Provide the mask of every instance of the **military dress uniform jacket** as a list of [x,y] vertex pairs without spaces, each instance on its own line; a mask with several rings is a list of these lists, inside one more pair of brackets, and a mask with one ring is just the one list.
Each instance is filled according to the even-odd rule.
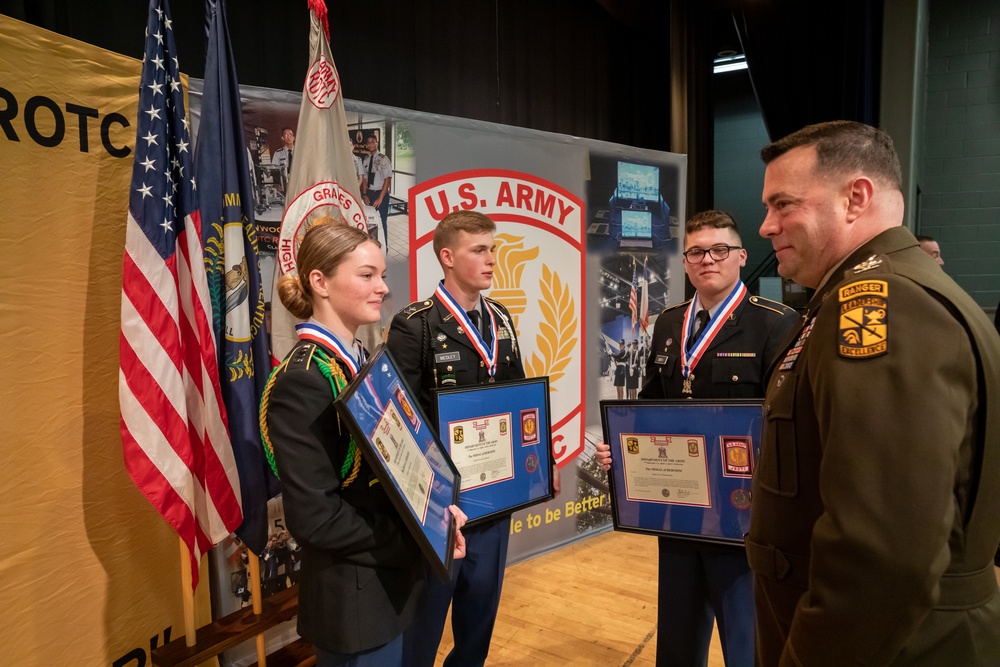
[[[691,398],[762,398],[764,394],[764,374],[791,330],[799,320],[794,310],[784,305],[761,297],[745,295],[728,320],[720,329],[693,372]],[[645,383],[638,396],[645,399],[684,398],[689,396],[682,393],[683,379],[681,364],[684,315],[689,301],[664,310],[655,322],[649,356],[646,363]]]
[[421,554],[368,463],[362,458],[359,476],[344,488],[340,470],[348,454],[349,437],[347,428],[336,415],[330,381],[320,373],[313,350],[317,347],[339,362],[330,349],[309,341],[299,341],[288,355],[286,369],[279,370],[267,401],[266,420],[283,489],[283,506],[288,529],[301,548],[298,631],[303,638],[329,652],[355,653],[383,645],[398,636],[410,624],[424,592],[424,579]]
[[753,482],[753,508],[747,542],[748,559],[755,576],[758,666],[1000,666],[1000,598],[992,565],[1000,528],[1000,339],[981,309],[920,248],[908,230],[894,227],[871,240],[850,255],[811,299],[802,328],[793,335],[772,370],[766,395],[764,438]]
[[[436,428],[436,416],[433,404],[432,389],[437,388],[459,387],[486,383],[490,380],[488,370],[478,353],[473,347],[460,324],[435,295],[427,299],[413,303],[396,314],[388,330],[387,345],[402,374],[412,391],[419,392],[420,403]],[[512,316],[499,301],[482,298],[493,311],[497,321],[498,331],[497,369],[494,378],[497,382],[525,378]]]

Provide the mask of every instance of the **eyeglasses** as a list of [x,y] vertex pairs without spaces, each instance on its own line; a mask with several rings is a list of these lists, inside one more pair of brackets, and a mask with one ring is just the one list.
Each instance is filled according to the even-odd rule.
[[707,252],[711,257],[714,261],[721,261],[728,258],[731,250],[743,249],[741,246],[723,245],[717,245],[707,249],[697,248],[693,248],[682,253],[688,263],[695,264],[702,263]]

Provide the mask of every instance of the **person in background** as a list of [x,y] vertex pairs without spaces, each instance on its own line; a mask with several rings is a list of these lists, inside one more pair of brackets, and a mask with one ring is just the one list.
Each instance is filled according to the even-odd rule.
[[379,151],[379,143],[377,137],[373,134],[366,139],[366,147],[369,154],[363,161],[364,186],[362,195],[365,204],[372,206],[378,211],[384,234],[383,240],[388,247],[388,236],[387,219],[389,206],[392,175],[392,165],[388,156]]
[[[685,225],[683,265],[696,293],[690,301],[665,309],[655,321],[646,368],[646,381],[638,397],[642,399],[723,398],[763,398],[763,376],[798,317],[792,308],[748,293],[739,275],[747,259],[735,220],[723,211],[709,210],[693,216]],[[717,625],[727,667],[751,667],[754,663],[754,626],[752,577],[743,547],[669,537],[659,537],[659,581],[656,662],[658,667],[704,667],[707,663],[714,621]],[[610,446],[602,442],[596,446],[598,463],[607,471],[613,458]]]
[[271,163],[281,166],[282,182],[282,190],[287,193],[287,184],[290,173],[295,145],[295,134],[292,128],[288,127],[283,127],[281,133],[281,138],[284,145],[273,152],[271,159]]
[[917,235],[916,238],[919,243],[921,249],[935,260],[939,266],[943,267],[944,263],[938,242],[933,237],[926,235]]
[[[423,409],[436,424],[432,390],[439,387],[458,387],[525,378],[521,353],[512,317],[504,305],[481,294],[491,287],[495,262],[494,221],[475,211],[458,211],[445,216],[434,230],[433,247],[445,276],[431,297],[411,304],[395,315],[388,331],[386,343],[408,385],[417,393]],[[450,604],[455,645],[444,661],[446,667],[483,665],[487,657],[502,589],[510,529],[510,515],[466,529],[467,557],[455,566],[448,583],[429,575],[427,601],[404,638],[404,660],[409,667],[433,667]],[[559,492],[558,468],[552,470],[555,492]]]
[[618,352],[611,357],[615,364],[614,375],[614,385],[616,389],[617,399],[621,400],[625,399],[628,352],[628,348],[624,339],[620,339]]
[[753,479],[750,528],[745,540],[755,588],[757,664],[766,666],[831,665],[933,665],[994,666],[1000,663],[1000,593],[992,564],[1000,535],[1000,337],[983,311],[922,249],[905,226],[901,170],[891,138],[879,129],[849,120],[808,126],[763,148],[765,218],[759,233],[773,243],[780,275],[815,290],[802,323],[785,345],[767,385],[762,446]]
[[[355,227],[336,223],[315,224],[305,235],[297,252],[298,274],[284,274],[277,287],[282,303],[303,322],[296,327],[299,341],[272,375],[261,409],[261,432],[273,455],[283,488],[283,505],[288,528],[300,548],[298,634],[315,646],[318,667],[402,665],[402,633],[413,620],[424,595],[424,570],[420,550],[404,525],[374,471],[363,458],[333,405],[339,381],[350,381],[365,361],[366,353],[356,337],[358,327],[379,320],[382,297],[388,291],[384,281],[385,261],[377,243]],[[459,529],[455,558],[464,556],[464,540]],[[452,507],[458,527],[465,522],[463,513]]]

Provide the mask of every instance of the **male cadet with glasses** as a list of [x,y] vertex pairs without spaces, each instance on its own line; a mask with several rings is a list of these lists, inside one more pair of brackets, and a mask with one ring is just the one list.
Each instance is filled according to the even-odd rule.
[[[763,398],[765,372],[798,319],[794,309],[757,296],[750,296],[740,278],[740,269],[747,259],[734,218],[721,211],[707,211],[694,216],[685,223],[684,268],[697,293],[691,301],[665,309],[655,321],[646,370],[646,380],[639,399],[700,399]],[[707,665],[714,619],[717,623],[727,667],[751,667],[754,663],[754,630],[752,577],[742,545],[727,545],[669,537],[659,537],[659,581],[656,662],[657,666],[690,667]],[[611,464],[610,446],[602,442],[597,445],[597,461],[607,470]]]
[[768,380],[760,458],[753,477],[753,504],[746,544],[755,584],[758,664],[768,666],[858,665],[995,667],[1000,664],[1000,597],[993,565],[1000,529],[1000,338],[983,311],[921,248],[905,227],[900,165],[890,137],[881,130],[856,122],[836,121],[806,127],[762,149],[766,166],[762,199],[768,211],[759,232],[775,247],[779,274],[815,290],[802,321],[781,352]]
[[[479,212],[459,211],[445,216],[434,231],[433,248],[445,275],[432,297],[413,303],[395,315],[387,335],[387,345],[412,391],[417,392],[422,406],[432,422],[436,418],[431,391],[436,388],[460,387],[525,378],[521,355],[512,317],[501,303],[480,295],[491,287],[495,264],[494,221]],[[427,600],[410,628],[404,634],[404,663],[409,667],[433,667],[450,602],[455,645],[443,664],[449,667],[483,665],[487,657],[501,593],[510,529],[510,516],[462,530],[466,538],[466,557],[455,563],[451,580],[443,583],[429,568]],[[556,493],[560,490],[557,469],[552,472]]]

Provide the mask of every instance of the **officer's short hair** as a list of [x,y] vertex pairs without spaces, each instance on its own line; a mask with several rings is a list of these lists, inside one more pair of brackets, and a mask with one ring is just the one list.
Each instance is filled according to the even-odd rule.
[[817,171],[821,173],[843,175],[860,172],[883,184],[901,191],[902,187],[901,167],[891,137],[882,130],[859,122],[839,120],[809,125],[763,148],[761,152],[761,159],[766,164],[789,151],[800,146],[815,146],[817,154]]
[[737,223],[731,215],[723,211],[717,210],[709,210],[697,214],[688,219],[685,225],[685,234],[690,234],[706,228],[719,229],[730,229],[738,242],[742,242]]
[[448,214],[440,221],[434,231],[433,244],[435,255],[440,262],[441,251],[455,243],[460,233],[464,231],[470,234],[495,233],[496,225],[489,217],[481,213],[473,211],[456,211]]

